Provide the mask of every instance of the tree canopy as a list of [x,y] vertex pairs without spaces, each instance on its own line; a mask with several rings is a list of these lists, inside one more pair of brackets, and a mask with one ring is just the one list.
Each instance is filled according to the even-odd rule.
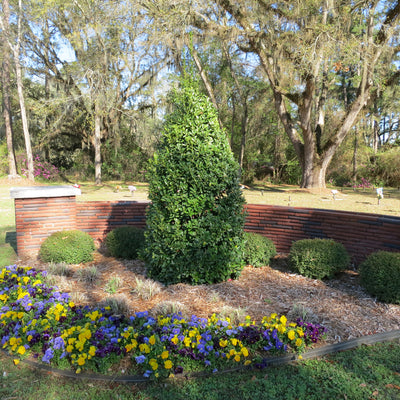
[[[107,178],[121,178],[128,171],[131,178],[138,178],[154,148],[167,107],[165,96],[185,69],[185,63],[191,62],[202,91],[207,95],[218,112],[219,125],[226,130],[233,151],[242,169],[244,179],[249,180],[269,171],[275,179],[297,180],[302,187],[325,187],[327,174],[337,169],[338,157],[352,147],[354,180],[356,176],[360,145],[372,150],[371,161],[380,150],[399,144],[399,26],[400,2],[383,0],[368,2],[322,0],[288,1],[256,0],[144,0],[138,1],[60,0],[11,1],[3,0],[1,26],[3,77],[2,81],[4,130],[0,140],[8,138],[9,171],[14,175],[12,148],[16,147],[17,156],[25,149],[28,154],[31,141],[33,151],[66,171],[83,171],[100,183],[103,171]],[[4,77],[8,66],[12,66],[8,79]]]

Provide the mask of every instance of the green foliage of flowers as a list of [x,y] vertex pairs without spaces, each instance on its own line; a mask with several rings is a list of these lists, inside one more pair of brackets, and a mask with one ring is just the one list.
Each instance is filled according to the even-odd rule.
[[244,241],[243,262],[247,265],[251,265],[255,267],[259,267],[269,265],[270,259],[276,255],[276,249],[274,244],[271,239],[256,233],[249,232],[245,232],[244,237]]
[[302,351],[310,343],[319,340],[324,329],[303,323],[289,323],[286,317],[275,314],[265,318],[258,324],[248,316],[243,323],[234,326],[228,318],[222,319],[213,314],[209,319],[193,316],[189,319],[184,319],[180,313],[153,318],[146,312],[139,312],[132,316],[114,315],[110,312],[110,307],[96,308],[76,306],[66,293],[61,293],[54,287],[49,288],[41,282],[46,274],[29,267],[19,267],[15,265],[2,268],[0,275],[0,341],[2,348],[14,355],[15,365],[20,359],[30,355],[45,363],[64,368],[72,367],[79,374],[83,369],[105,372],[114,364],[127,357],[133,368],[128,372],[139,373],[146,377],[159,378],[181,373],[188,368],[215,371],[234,365],[254,365],[260,368],[266,365],[263,355],[267,352]]
[[115,294],[117,291],[122,285],[122,281],[120,277],[118,276],[112,276],[107,282],[104,289],[108,294]]
[[106,246],[111,255],[114,257],[126,259],[136,259],[140,250],[144,245],[144,230],[137,227],[131,226],[123,226],[125,227],[120,227],[113,230],[107,234],[105,241]]
[[241,259],[243,240],[244,215],[243,211],[244,199],[239,186],[239,167],[232,154],[225,134],[219,125],[216,110],[207,98],[189,85],[186,85],[172,96],[174,110],[167,118],[159,147],[148,169],[150,205],[147,216],[146,245],[142,254],[148,266],[148,273],[150,277],[166,284],[184,282],[192,284],[213,283],[224,281],[239,276],[242,269]]
[[61,231],[51,234],[42,244],[39,252],[39,256],[43,262],[48,262],[59,263],[64,262],[70,264],[76,264],[93,260],[93,253],[95,249],[93,238],[88,233],[77,230],[71,230],[67,231]]
[[359,271],[362,285],[370,295],[377,297],[378,300],[389,303],[400,304],[400,253],[389,252],[385,251],[379,251],[369,255],[365,261],[361,263]]
[[350,258],[347,251],[343,245],[331,239],[304,239],[295,242],[292,244],[289,255],[290,266],[297,272],[307,277],[317,279],[331,278],[334,274],[344,270],[349,266]]

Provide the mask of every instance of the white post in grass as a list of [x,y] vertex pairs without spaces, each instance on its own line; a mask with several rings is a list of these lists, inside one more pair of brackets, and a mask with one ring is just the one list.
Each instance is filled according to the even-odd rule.
[[380,200],[384,198],[383,192],[383,188],[381,187],[382,188],[378,188],[376,189],[378,201],[378,205],[380,205]]
[[132,185],[128,186],[128,188],[132,196],[134,195],[134,192],[138,189],[134,186],[130,186]]

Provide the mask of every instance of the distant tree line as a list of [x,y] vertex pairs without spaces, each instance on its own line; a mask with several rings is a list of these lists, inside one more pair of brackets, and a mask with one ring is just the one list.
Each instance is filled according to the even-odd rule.
[[89,177],[99,184],[105,179],[144,180],[146,165],[160,136],[165,114],[170,111],[166,100],[168,92],[178,84],[183,71],[190,71],[217,110],[220,127],[224,129],[241,168],[243,182],[251,182],[256,179],[297,184],[304,188],[325,187],[326,183],[353,184],[364,177],[378,184],[400,185],[399,25],[400,1],[379,1],[361,2],[325,0],[283,1],[259,0],[141,0],[137,1],[91,0],[2,0],[0,16],[0,44],[2,115],[0,126],[0,173],[15,176],[23,170],[29,179],[35,179],[35,163],[46,162],[55,166],[67,179]]

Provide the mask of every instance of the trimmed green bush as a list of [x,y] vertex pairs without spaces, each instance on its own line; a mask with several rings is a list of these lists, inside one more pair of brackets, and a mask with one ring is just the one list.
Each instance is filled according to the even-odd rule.
[[52,262],[56,263],[63,262],[70,264],[76,264],[93,260],[93,253],[95,249],[93,238],[88,233],[77,230],[72,230],[68,231],[61,231],[51,234],[42,244],[39,253],[41,260],[45,262]]
[[215,108],[206,97],[187,84],[172,96],[173,112],[167,117],[160,144],[148,168],[150,203],[147,215],[146,245],[143,252],[143,257],[147,264],[149,277],[167,284],[182,282],[193,284],[214,283],[237,277],[242,269],[243,228],[245,216],[243,212],[244,199],[239,184],[239,167],[232,154],[224,131],[220,128]]
[[317,239],[305,239],[294,242],[290,250],[289,257],[289,261],[292,268],[297,272],[306,277],[318,279],[331,278],[334,274],[344,270],[349,266],[350,260],[348,253],[343,245],[331,239]]
[[243,262],[247,265],[251,265],[255,267],[259,267],[269,265],[270,259],[276,255],[276,249],[274,244],[271,239],[256,233],[248,232],[244,232],[244,241]]
[[361,281],[361,285],[365,288],[367,292],[381,301],[391,303],[400,304],[400,253],[383,251],[379,251],[369,255],[364,262],[360,264],[359,270]]
[[107,234],[105,241],[106,246],[111,255],[114,257],[126,259],[136,259],[138,256],[138,252],[143,248],[145,239],[144,234],[144,230],[137,227],[131,226],[123,226],[125,227],[120,227],[113,230]]

